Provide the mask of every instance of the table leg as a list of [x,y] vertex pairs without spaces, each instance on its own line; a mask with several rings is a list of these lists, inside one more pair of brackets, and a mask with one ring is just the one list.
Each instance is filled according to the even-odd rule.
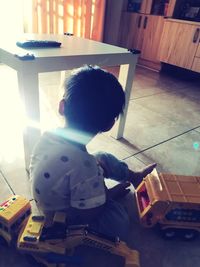
[[29,168],[30,160],[30,156],[32,152],[34,146],[39,139],[41,135],[40,126],[40,119],[39,96],[39,86],[38,73],[34,73],[28,74],[30,73],[17,72],[18,78],[18,83],[20,94],[24,104],[25,110],[26,120],[26,127],[23,134],[24,147],[25,159],[25,166],[27,171]]
[[119,81],[123,87],[124,88],[126,101],[123,114],[121,115],[120,116],[112,130],[111,135],[116,139],[123,137],[123,136],[125,125],[127,114],[130,96],[133,82],[133,78],[134,78],[136,62],[133,62],[133,64],[129,64],[123,65],[120,66]]

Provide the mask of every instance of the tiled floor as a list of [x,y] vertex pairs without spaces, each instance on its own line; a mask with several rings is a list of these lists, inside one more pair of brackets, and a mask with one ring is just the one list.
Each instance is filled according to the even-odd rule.
[[[156,162],[158,171],[162,171],[186,175],[200,175],[200,80],[188,80],[166,74],[160,74],[138,67],[137,69],[129,107],[127,121],[125,129],[124,138],[118,141],[112,138],[109,133],[97,136],[88,146],[89,151],[103,150],[115,154],[118,158],[123,159],[135,170],[140,168],[149,163]],[[16,72],[0,64],[0,79],[1,83],[0,100],[0,118],[1,122],[0,141],[0,201],[4,200],[10,193],[22,194],[31,199],[27,175],[24,168],[22,138],[23,120],[23,111],[16,85]],[[200,267],[200,239],[189,243],[180,241],[164,241],[151,229],[144,229],[139,224],[133,198],[131,194],[125,204],[129,206],[132,224],[130,230],[129,245],[139,250],[141,257],[141,267]],[[44,129],[59,125],[61,121],[56,110],[56,104],[63,90],[58,89],[60,78],[59,72],[40,75],[41,99],[42,106],[41,110]],[[25,258],[12,249],[8,249],[6,254],[4,248],[0,248],[0,267],[15,266],[27,267],[31,266]],[[105,265],[100,261],[99,265],[95,262],[96,266],[112,266],[108,260]],[[114,266],[118,266],[115,262]]]

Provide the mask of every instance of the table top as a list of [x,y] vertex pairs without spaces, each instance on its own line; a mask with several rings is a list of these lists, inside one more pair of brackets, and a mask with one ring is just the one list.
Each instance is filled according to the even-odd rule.
[[[23,34],[22,36],[5,38],[2,38],[0,45],[0,61],[17,70],[40,72],[57,71],[78,67],[84,64],[94,64],[102,66],[114,66],[124,64],[132,64],[134,58],[138,58],[127,49],[83,38],[61,34]],[[47,48],[21,48],[16,45],[16,42],[23,40],[52,40],[61,42],[61,47]],[[29,57],[30,54],[33,58]]]
[[[129,54],[130,52],[126,49],[104,43],[78,37],[58,34],[25,34],[16,38],[10,38],[9,41],[5,39],[1,41],[0,48],[12,54],[31,53],[33,53],[35,57],[48,57],[71,56],[89,55],[116,54]],[[21,48],[16,46],[16,42],[21,40],[52,40],[57,41],[62,43],[61,47],[55,48]]]

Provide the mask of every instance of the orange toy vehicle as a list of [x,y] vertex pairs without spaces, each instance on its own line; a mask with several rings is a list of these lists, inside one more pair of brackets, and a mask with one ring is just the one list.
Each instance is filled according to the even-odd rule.
[[38,215],[32,215],[30,202],[25,197],[14,195],[0,205],[0,239],[1,239],[8,244],[13,245],[17,245],[18,250],[33,257],[37,261],[48,267],[62,267],[69,263],[80,265],[82,264],[82,260],[72,255],[73,250],[76,246],[83,245],[90,246],[101,249],[114,254],[119,255],[125,258],[125,267],[140,267],[139,260],[139,253],[136,251],[129,248],[126,243],[121,241],[116,237],[110,237],[93,231],[86,225],[68,225],[67,222],[66,213],[60,212],[56,212],[50,227],[46,227],[45,217]]
[[139,256],[138,252],[127,247],[126,243],[121,241],[117,238],[111,237],[92,231],[87,225],[66,225],[66,213],[60,212],[56,212],[51,227],[45,227],[45,216],[30,216],[28,222],[22,229],[19,235],[17,246],[20,251],[30,254],[38,261],[49,267],[63,266],[55,263],[57,262],[61,264],[69,262],[76,263],[76,264],[80,263],[79,259],[75,258],[69,256],[75,247],[80,245],[84,245],[93,247],[104,250],[111,253],[125,257],[125,267],[139,267]]
[[158,225],[164,237],[169,239],[178,236],[186,240],[194,239],[198,234],[200,230],[200,177],[168,174],[160,173],[159,175],[155,169],[154,169],[152,173],[146,176],[136,190],[136,199],[140,220],[143,226],[147,227],[151,227]]
[[4,203],[0,204],[0,239],[8,244],[15,242],[18,235],[18,233],[23,224],[27,221],[28,218],[31,213],[31,206],[29,201],[25,198],[21,196],[15,195],[14,195],[4,202]]

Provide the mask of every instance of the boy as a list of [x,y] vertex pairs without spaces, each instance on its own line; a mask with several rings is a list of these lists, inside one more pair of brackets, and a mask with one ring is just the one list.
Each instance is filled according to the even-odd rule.
[[[128,231],[129,221],[128,215],[122,205],[114,199],[123,196],[129,192],[128,188],[131,182],[136,187],[144,177],[153,170],[155,164],[149,166],[140,172],[136,173],[128,169],[127,165],[110,154],[106,153],[99,153],[92,155],[87,152],[86,146],[92,138],[99,133],[109,131],[122,111],[125,103],[125,94],[118,80],[111,74],[97,67],[86,66],[79,69],[75,70],[65,84],[65,93],[63,98],[59,104],[59,112],[65,119],[65,127],[44,134],[35,148],[32,156],[30,168],[30,174],[32,182],[32,190],[34,198],[39,208],[48,216],[53,215],[55,211],[67,211],[69,222],[75,224],[89,223],[94,230],[110,235],[119,236],[122,240],[126,240]],[[105,187],[104,179],[106,177],[114,179],[121,182],[116,186],[109,190]]]

